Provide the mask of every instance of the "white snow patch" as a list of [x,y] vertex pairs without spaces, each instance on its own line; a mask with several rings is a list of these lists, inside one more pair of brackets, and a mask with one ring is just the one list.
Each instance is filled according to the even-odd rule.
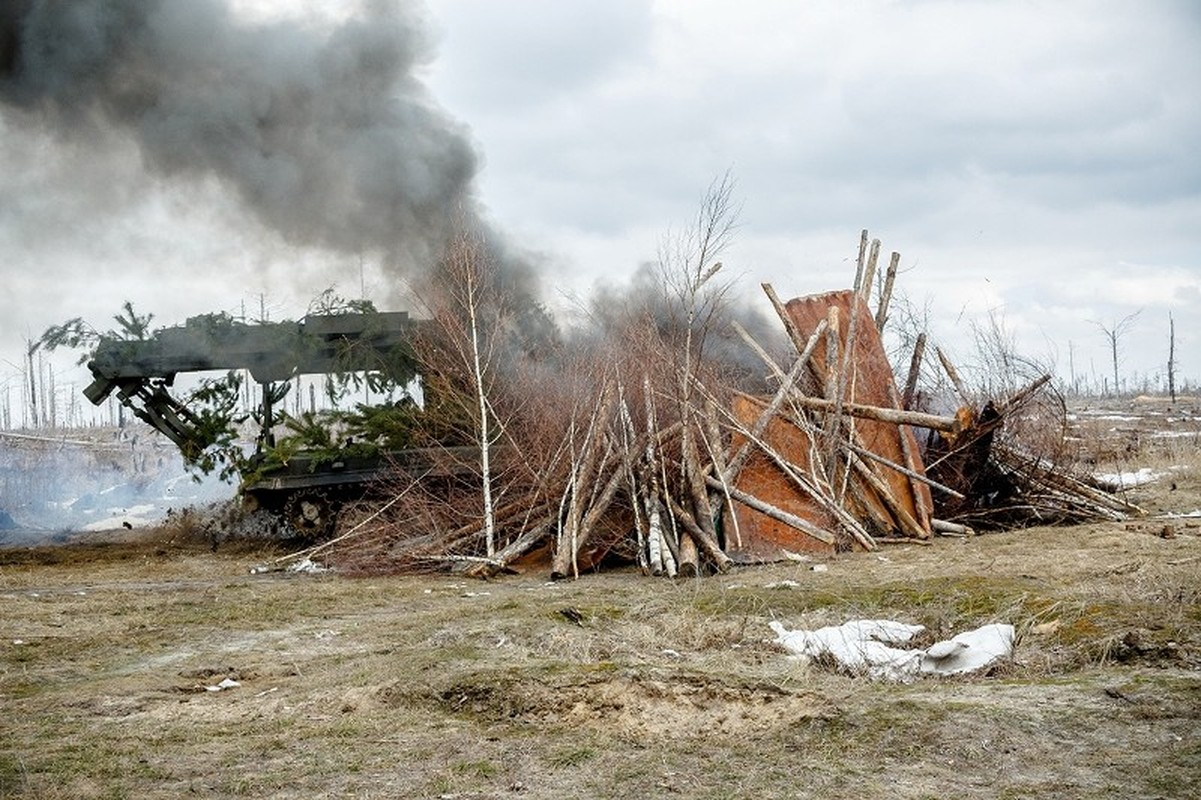
[[788,630],[779,622],[772,621],[769,625],[778,637],[774,640],[796,657],[808,660],[820,657],[832,657],[845,668],[878,679],[907,682],[923,674],[950,675],[978,671],[1012,655],[1015,636],[1014,626],[1005,624],[990,624],[937,643],[925,649],[903,649],[892,645],[905,644],[925,628],[889,620],[855,620],[836,626],[825,627],[814,631]]
[[777,635],[776,642],[794,655],[808,660],[828,655],[852,671],[865,673],[875,678],[898,681],[907,679],[917,674],[922,654],[920,650],[902,650],[888,645],[905,643],[924,630],[924,626],[907,624],[889,620],[854,620],[839,626],[827,626],[814,631],[797,630],[789,631],[779,622],[773,621],[768,624]]
[[1171,519],[1194,518],[1201,518],[1201,509],[1195,509],[1188,512],[1168,512],[1161,515],[1162,518]]
[[286,571],[294,573],[317,574],[325,573],[330,571],[330,569],[306,557],[288,566]]
[[1153,471],[1150,467],[1145,467],[1133,472],[1101,473],[1094,474],[1094,479],[1108,486],[1119,488],[1127,488],[1152,482],[1162,477],[1165,473]]
[[1201,431],[1158,431],[1151,434],[1150,438],[1161,439],[1192,438],[1201,435]]

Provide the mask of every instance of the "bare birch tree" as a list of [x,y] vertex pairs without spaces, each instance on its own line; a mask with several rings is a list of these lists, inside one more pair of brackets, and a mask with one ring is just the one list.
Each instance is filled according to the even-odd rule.
[[462,231],[449,247],[433,286],[422,291],[420,299],[438,330],[425,344],[427,351],[423,360],[442,371],[442,391],[457,383],[469,393],[474,434],[473,439],[479,450],[479,473],[481,493],[481,512],[487,556],[496,553],[493,456],[498,437],[490,395],[501,344],[501,335],[508,313],[503,296],[489,290],[491,270],[495,267],[481,239],[473,231]]
[[1113,391],[1115,395],[1120,393],[1119,373],[1120,351],[1120,342],[1129,331],[1137,318],[1141,313],[1141,309],[1117,321],[1112,322],[1108,325],[1098,321],[1092,321],[1103,333],[1109,345],[1111,354],[1113,375]]

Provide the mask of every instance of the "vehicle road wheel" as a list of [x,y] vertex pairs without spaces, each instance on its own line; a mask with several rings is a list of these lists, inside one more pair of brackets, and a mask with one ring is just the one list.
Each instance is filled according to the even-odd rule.
[[303,539],[316,540],[326,538],[332,534],[336,520],[337,506],[324,492],[317,490],[302,490],[291,494],[284,505],[284,518],[296,535]]

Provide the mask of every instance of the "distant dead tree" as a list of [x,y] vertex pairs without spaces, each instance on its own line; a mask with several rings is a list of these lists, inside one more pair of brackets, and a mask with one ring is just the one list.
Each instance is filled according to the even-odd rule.
[[34,357],[41,344],[41,340],[33,341],[26,340],[26,346],[27,376],[28,374],[27,386],[29,394],[29,406],[31,418],[31,427],[35,428],[39,427],[38,402],[37,379],[37,371],[35,367]]
[[1174,319],[1170,311],[1169,314],[1169,351],[1167,367],[1168,385],[1170,397],[1173,405],[1176,401],[1175,368],[1175,344]]
[[1117,321],[1112,322],[1108,325],[1096,320],[1090,321],[1103,332],[1109,344],[1111,353],[1113,374],[1113,394],[1119,393],[1120,387],[1118,373],[1120,359],[1119,355],[1121,339],[1129,332],[1134,322],[1141,313],[1141,309]]

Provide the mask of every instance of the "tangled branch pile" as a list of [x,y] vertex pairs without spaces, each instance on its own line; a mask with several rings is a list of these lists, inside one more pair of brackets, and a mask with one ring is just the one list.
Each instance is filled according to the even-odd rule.
[[[1006,420],[1019,420],[1050,379],[1046,375],[976,413],[970,401],[951,417],[911,410],[925,341],[922,336],[904,392],[899,392],[881,342],[900,256],[894,253],[884,276],[875,276],[880,244],[863,234],[853,289],[781,302],[769,284],[763,287],[780,324],[774,335],[729,304],[716,256],[729,233],[721,195],[698,216],[697,230],[662,262],[675,264],[637,292],[593,308],[597,332],[567,345],[526,336],[528,313],[503,303],[479,247],[461,239],[443,271],[445,284],[426,299],[435,334],[419,344],[426,386],[426,417],[442,421],[439,441],[458,446],[444,452],[460,466],[438,479],[398,466],[386,492],[386,513],[375,512],[334,543],[330,557],[347,572],[434,568],[457,562],[473,575],[486,576],[531,563],[548,564],[552,578],[575,577],[609,559],[638,564],[646,573],[671,576],[726,570],[731,564],[777,559],[799,551],[870,550],[888,542],[927,542],[936,532],[963,533],[968,523],[990,520],[987,478],[1003,475],[1011,487],[1008,519],[1021,503],[1036,513],[1054,503],[1059,519],[1121,515],[1133,508],[1065,475],[1045,458],[992,442]],[[942,359],[949,376],[963,389],[949,360]],[[874,312],[868,306],[876,285],[881,287]]]

